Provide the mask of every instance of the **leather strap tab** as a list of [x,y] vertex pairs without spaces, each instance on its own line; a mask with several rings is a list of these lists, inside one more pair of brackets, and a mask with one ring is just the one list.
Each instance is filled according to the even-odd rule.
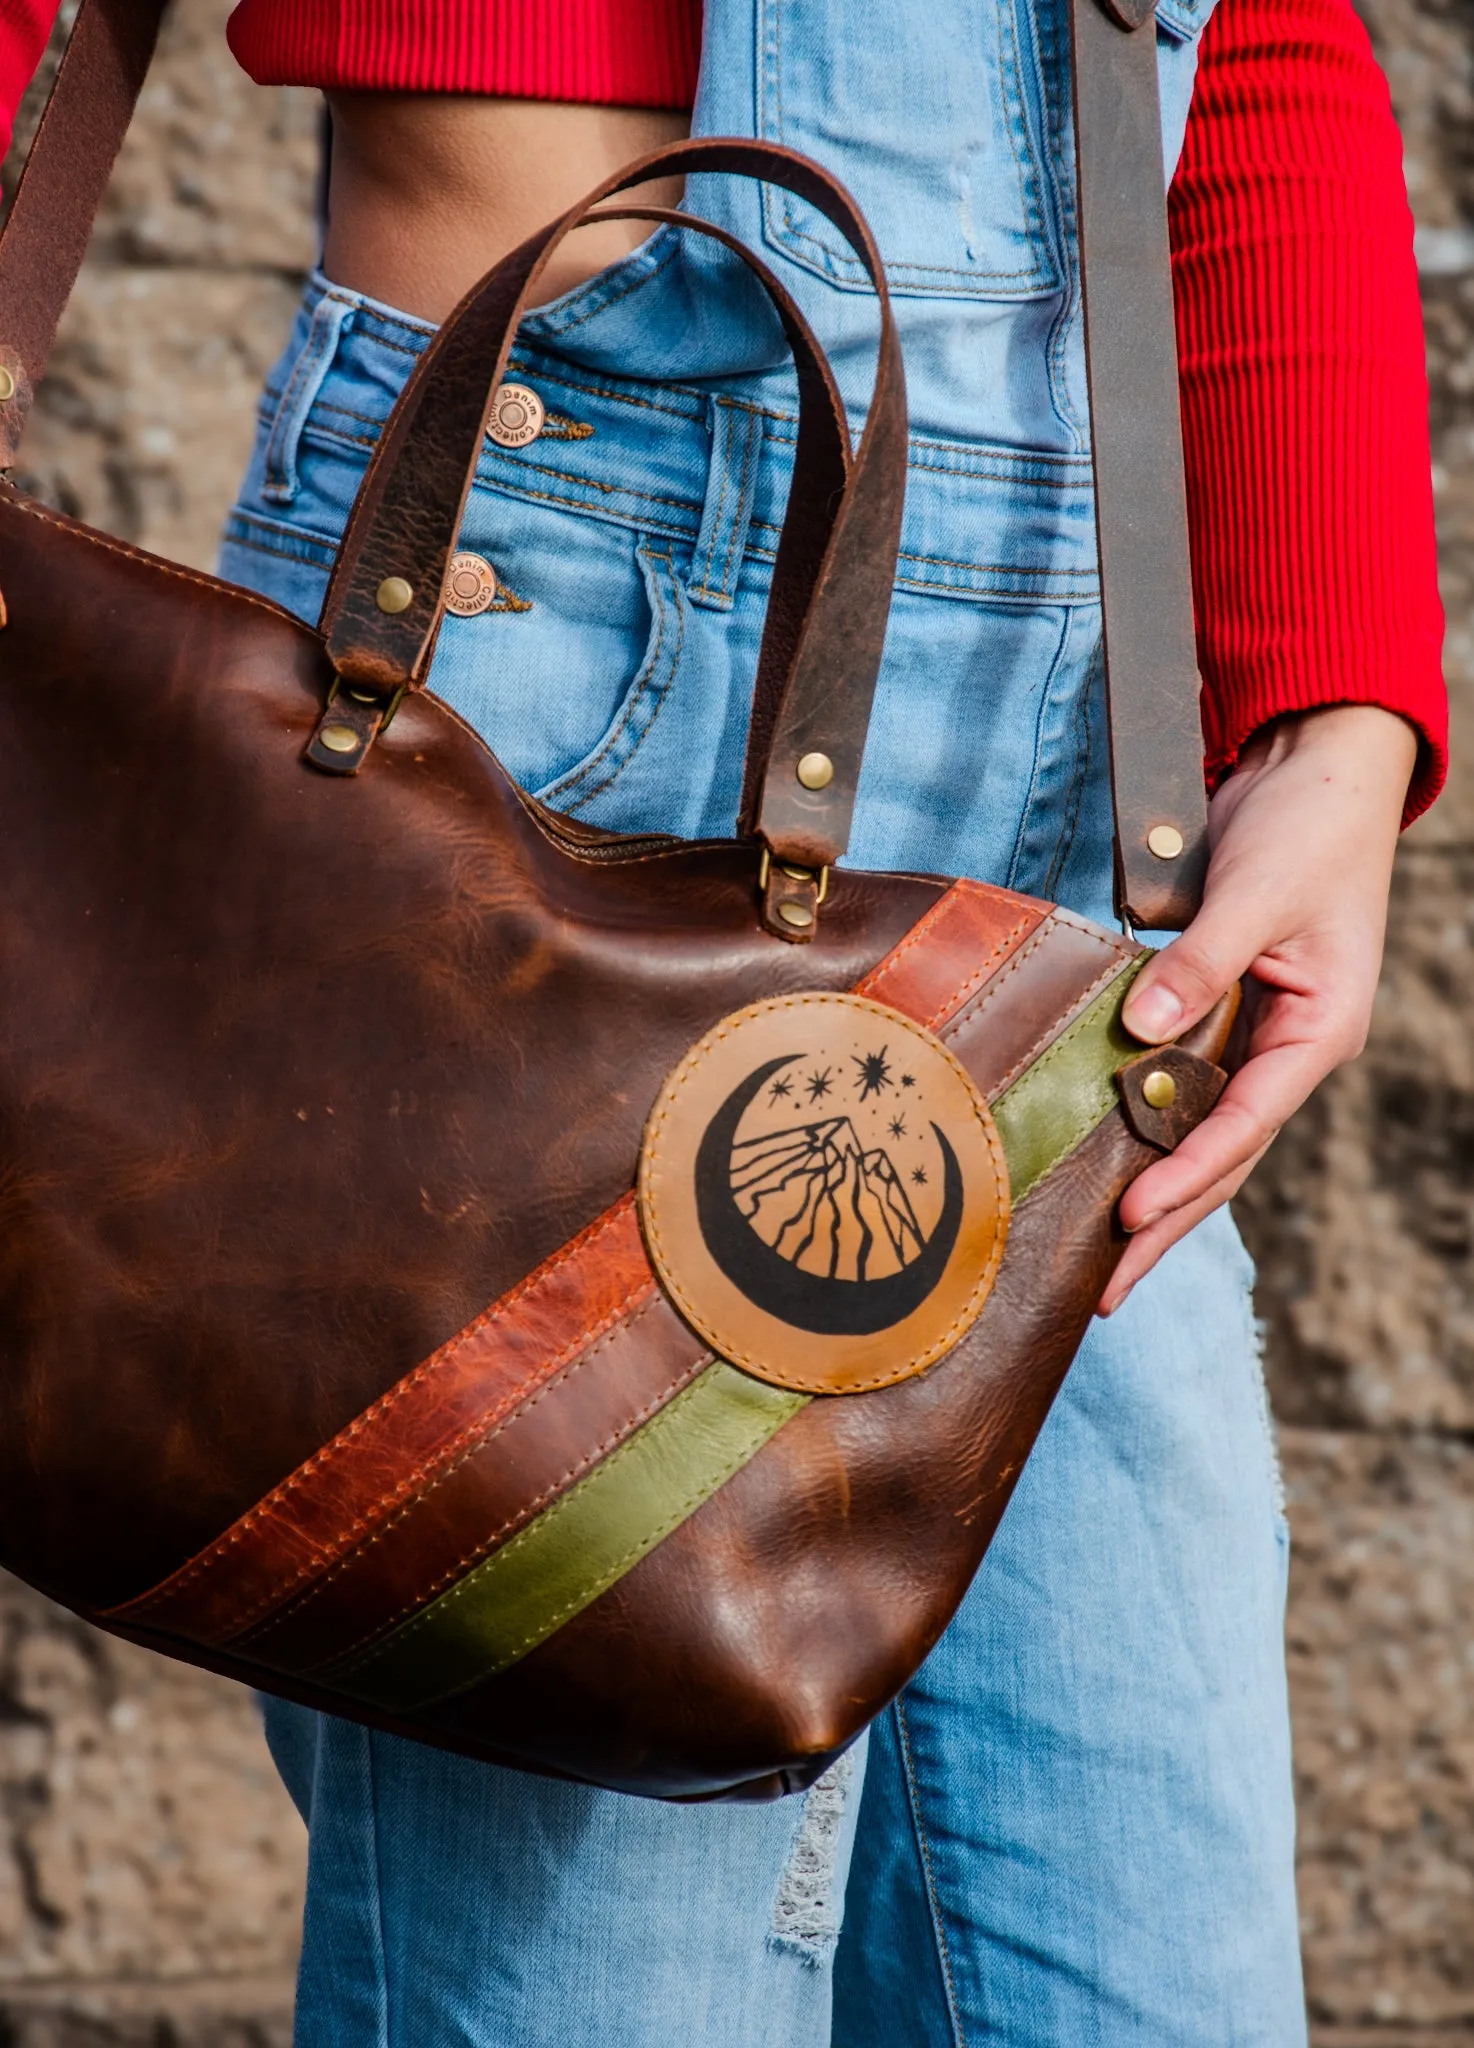
[[1127,30],[1109,0],[1071,0],[1080,235],[1112,767],[1117,824],[1117,908],[1138,929],[1181,929],[1197,911],[1207,859],[1206,813],[1176,355],[1153,17]]

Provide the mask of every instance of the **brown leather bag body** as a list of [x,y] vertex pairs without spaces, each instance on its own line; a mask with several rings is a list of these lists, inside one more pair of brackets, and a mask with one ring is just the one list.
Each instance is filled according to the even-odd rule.
[[[558,818],[514,787],[480,739],[423,687],[469,477],[529,287],[584,205],[503,261],[445,322],[389,420],[350,521],[319,630],[228,584],[179,569],[0,490],[0,1562],[107,1629],[278,1693],[472,1755],[666,1797],[775,1793],[810,1781],[907,1681],[947,1623],[979,1563],[1120,1250],[1118,1196],[1217,1099],[1227,1007],[1175,1048],[1134,1046],[1118,1019],[1140,947],[1052,905],[979,884],[841,868],[898,548],[906,452],[905,386],[878,253],[846,194],[813,163],[750,141],[671,148],[592,195],[698,167],[770,179],[806,196],[848,236],[873,277],[883,330],[874,398],[858,452],[815,339],[769,277],[798,364],[802,422],[756,689],[742,832],[728,843],[616,837]],[[1076,0],[1077,110],[1123,908],[1151,928],[1190,916],[1205,854],[1152,31]],[[152,46],[158,0],[87,0],[0,251],[0,385],[11,452]]]

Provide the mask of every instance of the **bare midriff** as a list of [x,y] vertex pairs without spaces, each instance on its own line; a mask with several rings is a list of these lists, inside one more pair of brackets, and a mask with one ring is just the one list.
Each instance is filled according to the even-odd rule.
[[[333,143],[324,267],[331,280],[436,323],[493,263],[627,162],[689,133],[688,116],[668,111],[472,97],[366,93],[332,95]],[[578,231],[557,250],[537,289],[534,302],[543,304],[627,254],[651,231],[643,222],[617,222]],[[653,182],[630,196],[638,204],[675,205],[682,194],[679,179]]]

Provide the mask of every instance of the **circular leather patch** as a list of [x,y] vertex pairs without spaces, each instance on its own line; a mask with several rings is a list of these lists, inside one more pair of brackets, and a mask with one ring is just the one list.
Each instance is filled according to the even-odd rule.
[[690,1050],[663,1087],[645,1129],[638,1184],[641,1219],[652,1263],[672,1302],[718,1355],[772,1384],[812,1393],[853,1393],[890,1385],[922,1371],[952,1348],[976,1319],[993,1285],[1007,1236],[1009,1193],[1002,1143],[986,1103],[961,1066],[934,1036],[893,1009],[851,995],[815,993],[770,999],[727,1017]]

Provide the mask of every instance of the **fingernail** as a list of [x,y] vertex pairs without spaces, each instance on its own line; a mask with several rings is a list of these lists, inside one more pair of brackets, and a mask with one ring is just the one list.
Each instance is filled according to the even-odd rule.
[[1159,1210],[1150,1212],[1134,1225],[1124,1225],[1126,1234],[1134,1235],[1150,1227],[1160,1221],[1165,1211]]
[[1169,988],[1153,984],[1133,994],[1125,1006],[1123,1015],[1126,1028],[1136,1037],[1152,1043],[1161,1043],[1168,1039],[1179,1025],[1184,1014],[1185,1005]]
[[1130,1297],[1136,1283],[1132,1282],[1123,1289],[1120,1293],[1109,1300],[1102,1312],[1103,1316],[1107,1318],[1114,1315]]

